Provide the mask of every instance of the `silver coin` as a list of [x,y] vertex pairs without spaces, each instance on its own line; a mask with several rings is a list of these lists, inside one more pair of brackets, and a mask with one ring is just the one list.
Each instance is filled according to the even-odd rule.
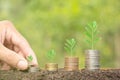
[[84,52],[86,52],[86,56],[85,60],[86,58],[85,63],[85,68],[89,70],[93,70],[100,69],[100,55],[99,51],[95,50],[87,50]]
[[39,68],[37,67],[30,67],[28,71],[31,72],[38,72],[39,70]]

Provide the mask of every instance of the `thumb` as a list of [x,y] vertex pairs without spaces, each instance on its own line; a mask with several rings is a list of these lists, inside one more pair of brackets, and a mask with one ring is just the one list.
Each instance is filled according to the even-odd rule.
[[26,60],[24,58],[13,51],[9,49],[8,49],[1,44],[0,45],[0,60],[1,60],[13,67],[20,69],[20,70],[24,70],[28,68],[28,64]]

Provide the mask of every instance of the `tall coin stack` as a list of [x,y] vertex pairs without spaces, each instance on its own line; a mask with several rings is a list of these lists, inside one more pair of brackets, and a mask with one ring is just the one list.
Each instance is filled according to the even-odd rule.
[[99,51],[95,50],[86,50],[85,54],[86,53],[85,67],[87,70],[96,70],[100,69],[100,55]]

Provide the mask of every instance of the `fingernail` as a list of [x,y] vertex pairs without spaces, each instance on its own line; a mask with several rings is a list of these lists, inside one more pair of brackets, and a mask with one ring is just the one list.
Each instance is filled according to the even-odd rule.
[[24,70],[28,68],[28,63],[23,60],[20,60],[17,65],[17,68],[21,70]]

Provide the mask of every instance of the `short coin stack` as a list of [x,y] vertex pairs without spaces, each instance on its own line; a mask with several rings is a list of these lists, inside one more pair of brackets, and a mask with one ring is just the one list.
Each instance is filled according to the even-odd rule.
[[66,57],[65,60],[65,65],[64,69],[68,71],[77,70],[79,70],[79,58],[77,57]]

